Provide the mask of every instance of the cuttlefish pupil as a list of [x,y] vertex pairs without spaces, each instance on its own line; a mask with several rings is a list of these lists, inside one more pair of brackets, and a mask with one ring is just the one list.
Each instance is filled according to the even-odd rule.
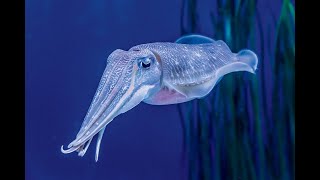
[[149,58],[143,58],[143,59],[140,64],[141,64],[142,67],[146,69],[149,67],[150,67],[151,63],[151,59]]
[[228,46],[221,40],[216,41],[207,37],[199,35],[189,35],[179,38],[175,43],[165,42],[160,42],[137,45],[126,51],[118,49],[111,53],[107,60],[107,65],[100,81],[98,88],[80,129],[74,141],[69,144],[67,150],[61,149],[62,153],[69,153],[77,151],[79,156],[83,156],[86,152],[94,136],[98,134],[96,149],[95,160],[98,160],[99,151],[102,138],[106,126],[117,116],[128,111],[142,102],[153,105],[164,105],[181,103],[204,97],[211,91],[224,75],[234,72],[243,71],[255,73],[258,63],[258,59],[255,53],[249,50],[245,49],[237,53],[232,53]]

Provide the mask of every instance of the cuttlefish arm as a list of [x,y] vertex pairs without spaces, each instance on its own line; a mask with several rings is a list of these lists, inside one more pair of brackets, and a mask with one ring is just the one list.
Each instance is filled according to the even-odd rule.
[[83,156],[86,152],[94,136],[98,134],[95,159],[97,161],[98,159],[101,140],[106,127],[115,117],[131,109],[137,105],[151,93],[158,90],[156,89],[160,87],[160,82],[161,72],[159,63],[156,60],[153,54],[148,50],[136,52],[129,52],[121,50],[115,50],[108,58],[106,68],[102,76],[97,90],[87,114],[76,137],[68,146],[66,150],[61,145],[61,151],[64,153],[78,152],[78,156]]
[[98,134],[96,147],[95,160],[98,160],[100,145],[106,126],[117,116],[128,111],[142,102],[155,105],[163,105],[180,103],[192,100],[196,98],[202,98],[206,96],[222,78],[225,75],[232,72],[243,71],[254,73],[257,68],[258,60],[256,54],[249,50],[242,50],[237,53],[233,53],[224,42],[220,40],[216,41],[210,38],[199,35],[190,35],[179,38],[175,43],[152,43],[135,46],[127,51],[117,49],[108,56],[106,68],[101,78],[98,88],[80,129],[74,140],[68,146],[67,151],[61,147],[61,151],[64,153],[78,152],[78,156],[83,156],[86,152],[94,136]]
[[105,127],[101,130],[100,131],[98,137],[96,147],[95,160],[97,163],[98,160],[100,147],[101,141],[106,127]]

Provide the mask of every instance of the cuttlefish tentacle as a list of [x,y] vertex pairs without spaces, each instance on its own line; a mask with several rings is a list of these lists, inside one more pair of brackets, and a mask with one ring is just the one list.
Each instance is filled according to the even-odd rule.
[[[111,87],[113,86],[107,86],[107,82],[111,81],[109,80],[117,81],[118,79],[116,75],[119,73],[119,68],[118,71],[114,68],[118,66],[118,65],[123,66],[123,65],[119,63],[124,62],[119,59],[115,59],[118,57],[114,55],[116,54],[122,51],[123,50],[116,49],[109,57],[114,59],[114,60],[110,62],[111,61],[107,62],[108,67],[109,66],[113,68],[107,68],[105,69],[96,92],[89,109],[83,122],[80,131],[78,132],[77,137],[81,135],[85,129],[85,128],[82,127],[86,127],[87,123],[92,119],[93,114],[97,113],[97,108],[101,107],[97,104],[99,103],[110,95]],[[102,98],[100,98],[104,96],[106,97]],[[117,83],[113,83],[111,84],[115,84]]]
[[95,161],[97,162],[98,161],[99,153],[101,142],[105,129],[105,126],[99,133],[97,142],[96,147]]
[[236,53],[232,53],[228,46],[221,40],[216,41],[208,37],[197,35],[190,35],[179,38],[175,43],[151,43],[135,46],[127,51],[121,50],[116,50],[110,54],[107,60],[107,65],[101,79],[97,90],[79,131],[74,141],[69,144],[67,150],[61,149],[62,153],[69,153],[77,151],[79,156],[83,156],[86,152],[94,136],[99,133],[96,146],[95,160],[98,160],[100,145],[106,126],[117,116],[128,111],[142,102],[154,105],[163,105],[181,103],[195,99],[205,97],[226,74],[239,71],[246,71],[251,73],[255,73],[258,63],[258,58],[252,51],[244,49]]

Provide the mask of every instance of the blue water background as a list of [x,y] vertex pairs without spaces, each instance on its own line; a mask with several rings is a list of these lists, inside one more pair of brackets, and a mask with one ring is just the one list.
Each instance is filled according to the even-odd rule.
[[[127,180],[145,180],[181,179],[186,173],[181,167],[181,157],[183,136],[179,114],[176,105],[160,106],[153,106],[142,103],[128,112],[117,117],[113,122],[108,125],[103,138],[98,163],[94,162],[95,142],[94,140],[84,157],[78,157],[76,153],[65,155],[60,152],[61,145],[67,146],[75,137],[79,129],[93,97],[106,64],[107,57],[114,49],[122,49],[127,50],[134,45],[156,41],[167,42],[175,41],[181,34],[180,20],[182,0],[163,0],[159,1],[141,0],[94,0],[88,1],[64,0],[26,0],[25,30],[26,76],[26,113],[25,126],[26,130],[25,169],[27,180],[87,180],[92,179]],[[213,27],[208,20],[211,7],[215,5],[214,1],[205,0],[200,2],[199,26],[204,35],[212,35]],[[276,15],[280,8],[281,1],[264,1],[271,4]]]

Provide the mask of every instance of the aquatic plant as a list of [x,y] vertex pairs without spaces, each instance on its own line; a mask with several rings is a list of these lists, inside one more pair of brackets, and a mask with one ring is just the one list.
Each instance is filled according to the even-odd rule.
[[[256,77],[243,73],[235,73],[225,76],[210,94],[206,98],[178,105],[184,136],[184,149],[182,162],[187,172],[187,179],[257,179],[261,180],[268,179],[294,179],[294,162],[295,102],[294,89],[295,83],[294,79],[295,69],[295,32],[294,28],[295,12],[293,4],[288,0],[282,2],[281,14],[277,18],[271,7],[266,4],[264,12],[268,14],[267,19],[258,5],[262,1],[246,0],[216,0],[216,6],[210,14],[213,28],[213,39],[222,39],[228,44],[232,51],[236,52],[245,47],[253,50],[258,53],[259,63]],[[183,4],[181,19],[181,27],[181,35],[193,33],[201,34],[197,27],[197,0],[185,0]]]

